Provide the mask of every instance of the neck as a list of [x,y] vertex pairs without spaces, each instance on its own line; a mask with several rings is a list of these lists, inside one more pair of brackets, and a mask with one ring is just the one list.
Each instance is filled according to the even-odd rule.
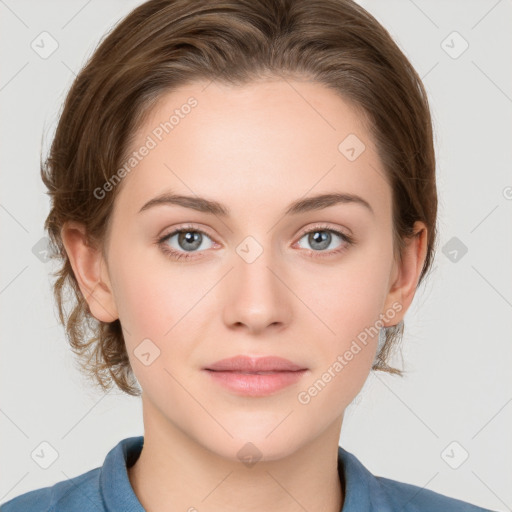
[[311,442],[281,456],[274,456],[273,460],[259,460],[251,465],[219,455],[154,413],[149,414],[150,404],[144,404],[144,446],[136,463],[128,469],[129,478],[135,493],[145,510],[166,512],[174,510],[220,512],[264,510],[271,512],[303,512],[307,510],[320,510],[328,512],[340,512],[343,504],[343,494],[337,468],[337,450],[342,418]]

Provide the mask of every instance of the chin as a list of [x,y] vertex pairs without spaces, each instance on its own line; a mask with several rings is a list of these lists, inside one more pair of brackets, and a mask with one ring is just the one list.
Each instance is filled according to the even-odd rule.
[[249,467],[258,462],[269,462],[283,459],[291,455],[297,451],[306,440],[297,439],[289,429],[283,429],[281,433],[276,433],[280,428],[279,426],[275,431],[268,435],[271,430],[260,430],[253,428],[245,430],[231,431],[233,438],[231,438],[227,435],[217,441],[210,438],[205,441],[205,447],[217,455],[229,460],[237,462],[243,462]]

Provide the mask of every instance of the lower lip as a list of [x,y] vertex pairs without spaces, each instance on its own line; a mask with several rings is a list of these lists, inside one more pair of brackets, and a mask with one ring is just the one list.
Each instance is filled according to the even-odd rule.
[[307,370],[293,371],[282,371],[269,374],[249,374],[237,373],[233,371],[219,371],[205,370],[215,381],[234,392],[238,394],[249,396],[265,396],[280,390],[297,382],[306,374]]

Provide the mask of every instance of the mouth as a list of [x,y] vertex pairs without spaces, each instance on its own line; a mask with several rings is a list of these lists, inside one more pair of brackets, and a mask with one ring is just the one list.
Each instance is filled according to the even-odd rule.
[[201,369],[209,375],[211,380],[232,393],[243,396],[260,397],[274,394],[297,383],[306,375],[310,373],[309,369],[283,358],[272,356],[256,358],[245,356],[235,356],[234,358],[224,359]]

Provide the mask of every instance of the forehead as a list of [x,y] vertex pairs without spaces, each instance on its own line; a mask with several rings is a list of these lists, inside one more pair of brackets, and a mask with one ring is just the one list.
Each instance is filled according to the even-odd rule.
[[361,113],[334,91],[318,83],[275,79],[255,82],[240,87],[216,82],[196,82],[162,95],[135,135],[130,150],[140,154],[124,181],[120,201],[135,211],[145,201],[169,189],[181,193],[218,198],[236,208],[248,209],[255,205],[259,208],[264,204],[287,203],[306,194],[334,191],[348,192],[368,197],[377,202],[376,209],[389,207],[390,194],[381,164]]

